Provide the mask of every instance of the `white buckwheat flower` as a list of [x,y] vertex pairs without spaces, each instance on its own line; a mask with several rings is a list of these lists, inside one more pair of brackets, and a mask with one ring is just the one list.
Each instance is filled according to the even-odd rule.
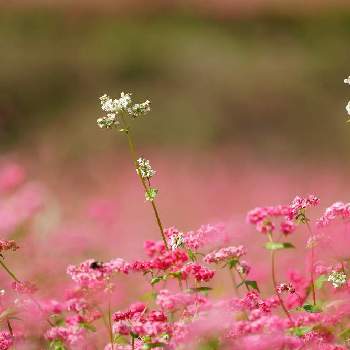
[[129,93],[127,93],[121,92],[121,96],[117,101],[116,99],[117,106],[118,104],[118,109],[123,111],[127,111],[132,102],[131,98],[131,94]]
[[334,288],[338,288],[345,284],[347,280],[347,277],[345,273],[340,271],[341,272],[336,271],[332,271],[328,277],[328,281],[331,282]]
[[156,173],[156,171],[152,169],[149,160],[146,159],[142,157],[141,156],[138,160],[137,158],[137,167],[136,172],[143,178],[149,179],[155,175]]
[[101,109],[108,114],[104,117],[98,118],[97,123],[100,128],[109,128],[118,127],[120,123],[118,119],[121,114],[125,116],[129,116],[135,118],[146,115],[151,110],[150,105],[149,99],[142,103],[133,104],[130,93],[121,92],[120,99],[112,99],[106,94],[100,97]]
[[183,233],[180,232],[180,233],[173,235],[170,238],[170,245],[173,251],[174,250],[175,250],[182,246],[183,246],[184,242],[184,238]]
[[134,104],[128,111],[131,116],[135,118],[146,115],[146,114],[150,112],[151,108],[150,107],[150,102],[151,101],[147,100],[145,102],[138,104]]
[[120,124],[117,118],[116,114],[112,113],[108,113],[106,117],[102,117],[97,119],[97,125],[101,128],[111,128],[119,125]]
[[349,84],[350,86],[350,75],[348,78],[344,79],[344,83],[347,84]]
[[346,106],[346,110],[349,115],[350,115],[350,100]]

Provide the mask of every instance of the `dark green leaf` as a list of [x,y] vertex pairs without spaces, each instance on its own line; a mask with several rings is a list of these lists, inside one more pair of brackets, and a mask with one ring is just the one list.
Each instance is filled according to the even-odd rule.
[[245,285],[254,289],[258,291],[259,292],[261,291],[259,290],[257,282],[253,280],[245,280],[243,281],[237,285],[237,288],[242,287],[240,286]]
[[152,277],[151,283],[150,281],[151,285],[154,285],[158,283],[163,280],[164,280],[164,276],[158,276],[153,278]]
[[188,249],[188,255],[192,262],[193,260],[193,262],[196,261],[196,257],[194,252],[190,249]]
[[143,345],[143,349],[146,350],[155,348],[160,347],[165,347],[166,345],[165,343],[157,342],[153,343],[147,343]]
[[199,287],[197,288],[190,288],[190,292],[194,293],[199,292],[205,293],[213,289],[209,287]]
[[234,268],[238,263],[238,260],[233,258],[234,259],[230,259],[228,262],[228,265],[230,269]]
[[85,323],[80,323],[80,325],[81,327],[86,329],[92,332],[96,332],[96,327],[93,325],[89,323],[83,322]]
[[307,312],[312,313],[317,313],[322,312],[322,310],[320,306],[311,304],[305,304],[299,309],[301,309]]

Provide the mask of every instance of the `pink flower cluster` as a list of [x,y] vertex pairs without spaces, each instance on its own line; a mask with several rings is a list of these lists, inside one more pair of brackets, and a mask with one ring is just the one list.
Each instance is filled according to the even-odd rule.
[[309,207],[313,206],[314,207],[318,205],[320,201],[319,202],[319,198],[314,195],[308,195],[308,196],[304,198],[299,196],[296,196],[292,202],[290,206],[290,216],[291,218],[295,218],[299,215],[300,211],[304,210]]
[[67,272],[71,277],[80,287],[87,288],[101,288],[106,287],[112,274],[117,273],[122,273],[127,274],[130,269],[130,264],[122,259],[118,258],[105,263],[99,262],[93,259],[89,259],[76,266],[72,265],[68,266]]
[[181,269],[182,279],[186,279],[190,276],[191,276],[196,279],[199,283],[203,281],[207,282],[213,278],[215,273],[215,271],[207,268],[197,263],[190,263],[186,265]]
[[211,252],[206,255],[203,260],[208,263],[217,263],[229,260],[230,259],[238,259],[243,256],[247,254],[247,252],[245,248],[241,245],[237,247],[232,246],[223,248]]
[[20,248],[14,240],[0,240],[0,254],[6,251],[13,250],[11,251],[15,251]]
[[294,198],[294,199],[290,205],[283,205],[264,207],[258,207],[248,212],[247,217],[247,221],[252,224],[256,226],[256,230],[264,234],[275,232],[276,226],[272,219],[280,218],[281,220],[279,224],[279,231],[285,235],[287,235],[295,231],[296,226],[293,220],[298,218],[299,215],[307,208],[311,206],[315,206],[319,204],[319,200],[315,195],[310,195],[304,198],[298,196]]
[[[288,244],[271,235],[265,246],[270,254],[252,255],[252,271],[247,278],[251,267],[242,258],[248,254],[249,242],[242,234],[244,246],[233,240],[228,241],[227,230],[221,225],[204,225],[197,230],[181,232],[173,227],[164,231],[171,249],[167,250],[163,242],[148,240],[144,243],[145,254],[129,256],[127,261],[121,258],[104,261],[89,259],[67,268],[70,279],[58,281],[53,289],[49,287],[39,289],[31,282],[18,280],[11,272],[3,275],[0,297],[0,349],[19,349],[34,348],[87,350],[100,349],[110,350],[187,349],[274,350],[346,350],[349,346],[350,292],[348,255],[334,254],[332,249],[327,249],[327,255],[316,245],[314,250],[302,249],[292,255],[293,247],[301,248],[308,237],[293,237],[293,242]],[[15,170],[4,177],[0,172],[0,192],[6,194],[0,201],[0,219],[11,212],[11,225],[0,226],[0,232],[13,235],[20,226],[27,225],[38,213],[44,197],[31,195]],[[304,198],[296,197],[291,204],[257,208],[248,213],[248,221],[264,233],[269,234],[277,230],[286,235],[294,231],[298,222],[307,222],[306,209],[318,205],[319,201],[314,195]],[[88,214],[100,230],[115,224],[112,208],[105,203],[101,203]],[[39,234],[33,242],[26,235],[17,237],[22,240],[24,260],[29,256],[31,260],[19,274],[37,276],[31,265],[36,263],[35,249],[40,242]],[[321,227],[327,226],[338,217],[346,219],[350,216],[350,205],[338,202],[326,210],[319,222]],[[16,241],[4,239],[0,241],[0,253],[18,249]],[[47,271],[56,270],[56,263],[45,251],[49,265]],[[303,273],[296,270],[287,271],[287,267],[299,264]],[[85,247],[77,251],[76,257],[86,255]],[[2,259],[2,263],[12,265],[13,259]],[[339,222],[347,229],[347,219]],[[340,244],[347,248],[346,237]],[[83,244],[79,236],[76,248]],[[7,283],[11,277],[11,289]],[[16,219],[15,209],[20,212]],[[38,280],[38,286],[45,282]],[[1,231],[6,226],[9,230]]]
[[[148,260],[137,260],[131,263],[130,269],[134,272],[140,272],[161,271],[165,271],[169,269],[172,271],[176,271],[180,269],[189,259],[187,253],[184,251],[179,249],[174,251],[169,251],[165,249],[163,243],[147,241],[146,253],[152,258]],[[160,249],[155,249],[156,246]],[[152,247],[151,250],[148,248]]]
[[172,312],[186,309],[186,314],[193,314],[194,311],[192,306],[195,305],[197,312],[201,305],[208,305],[209,303],[208,299],[202,295],[195,293],[188,293],[182,292],[172,293],[168,290],[164,289],[158,292],[156,300],[156,304],[163,310]]
[[167,322],[167,316],[162,311],[154,310],[149,311],[144,303],[135,303],[130,306],[128,310],[116,312],[112,315],[113,323],[113,332],[120,335],[135,335],[145,337],[143,336],[153,337],[152,342],[161,342],[162,340],[161,336],[170,332],[170,328]]
[[1,333],[0,331],[0,350],[6,350],[11,348],[14,343],[14,338],[10,333],[6,331],[2,331]]
[[170,245],[172,240],[180,235],[182,236],[183,242],[184,247],[191,250],[195,251],[202,247],[210,245],[212,243],[217,243],[224,242],[227,238],[227,233],[224,225],[220,224],[213,225],[207,224],[209,225],[202,225],[198,230],[194,231],[189,231],[185,233],[179,232],[176,228],[172,227],[164,231]]
[[12,289],[18,293],[21,294],[34,294],[38,289],[36,286],[36,285],[29,281],[25,281],[21,282],[17,281],[13,281],[15,282],[12,282]]
[[350,218],[350,203],[336,202],[327,208],[321,218],[318,219],[316,223],[317,227],[321,228],[327,226],[338,217],[343,218],[341,219],[346,219]]

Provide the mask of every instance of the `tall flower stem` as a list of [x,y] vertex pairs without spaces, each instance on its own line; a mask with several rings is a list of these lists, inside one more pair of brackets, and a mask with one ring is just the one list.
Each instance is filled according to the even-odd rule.
[[[313,304],[316,305],[316,295],[314,277],[314,268],[315,250],[314,245],[311,241],[311,248],[310,246],[311,252],[311,267],[310,271],[311,287],[312,292]],[[309,232],[310,238],[312,239],[313,234],[309,223],[306,220],[306,225]]]
[[114,350],[114,344],[113,335],[112,322],[111,307],[111,303],[109,298],[108,307],[108,328],[110,340],[112,348],[112,350]]
[[3,259],[0,258],[0,264],[4,269],[11,277],[14,280],[19,283],[20,283],[20,281],[16,276],[7,266],[4,262]]
[[239,288],[237,288],[237,284],[235,276],[233,271],[231,271],[233,270],[229,268],[230,277],[231,277],[235,292],[238,298],[239,296],[240,298],[240,295]]
[[[292,321],[292,318],[288,310],[285,305],[281,296],[277,289],[276,270],[276,252],[277,251],[273,250],[271,252],[271,269],[273,286],[276,294],[279,300],[281,306],[284,312],[290,321]],[[270,242],[273,242],[273,239],[271,233],[269,233],[268,236]]]
[[245,280],[243,276],[239,271],[235,265],[234,269],[238,275],[240,279],[242,284],[244,284],[248,292],[250,291],[250,287],[245,283]]
[[[124,131],[127,137],[128,141],[129,148],[131,155],[133,161],[136,169],[138,168],[137,163],[137,156],[135,144],[134,144],[130,129],[124,117],[122,116],[121,120],[122,119],[124,126]],[[162,239],[167,250],[169,250],[169,249],[164,232],[164,230],[155,201],[156,200],[151,200],[153,201],[150,201],[156,220],[158,226],[162,237]],[[145,180],[140,173],[141,172],[137,172],[143,187],[146,192],[148,191],[148,188],[146,183]]]

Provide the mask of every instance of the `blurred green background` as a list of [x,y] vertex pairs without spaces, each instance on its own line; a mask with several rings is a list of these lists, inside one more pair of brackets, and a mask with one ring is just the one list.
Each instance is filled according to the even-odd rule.
[[152,115],[135,126],[138,139],[143,146],[181,149],[212,150],[219,148],[245,150],[259,157],[286,158],[345,159],[349,151],[350,142],[345,106],[350,96],[350,88],[343,84],[343,79],[350,74],[350,12],[346,6],[304,11],[283,11],[282,5],[249,12],[232,11],[222,1],[221,12],[201,11],[199,5],[186,9],[185,5],[168,8],[153,6],[151,2],[121,11],[109,11],[108,5],[101,11],[81,7],[70,9],[69,5],[53,8],[36,5],[2,7],[0,13],[0,150],[5,153],[17,150],[29,153],[41,148],[59,149],[63,157],[86,157],[87,152],[107,152],[123,141],[112,133],[101,132],[94,124],[99,114],[98,97],[104,93],[117,97],[122,90],[133,92],[136,100],[151,99],[153,106]]

